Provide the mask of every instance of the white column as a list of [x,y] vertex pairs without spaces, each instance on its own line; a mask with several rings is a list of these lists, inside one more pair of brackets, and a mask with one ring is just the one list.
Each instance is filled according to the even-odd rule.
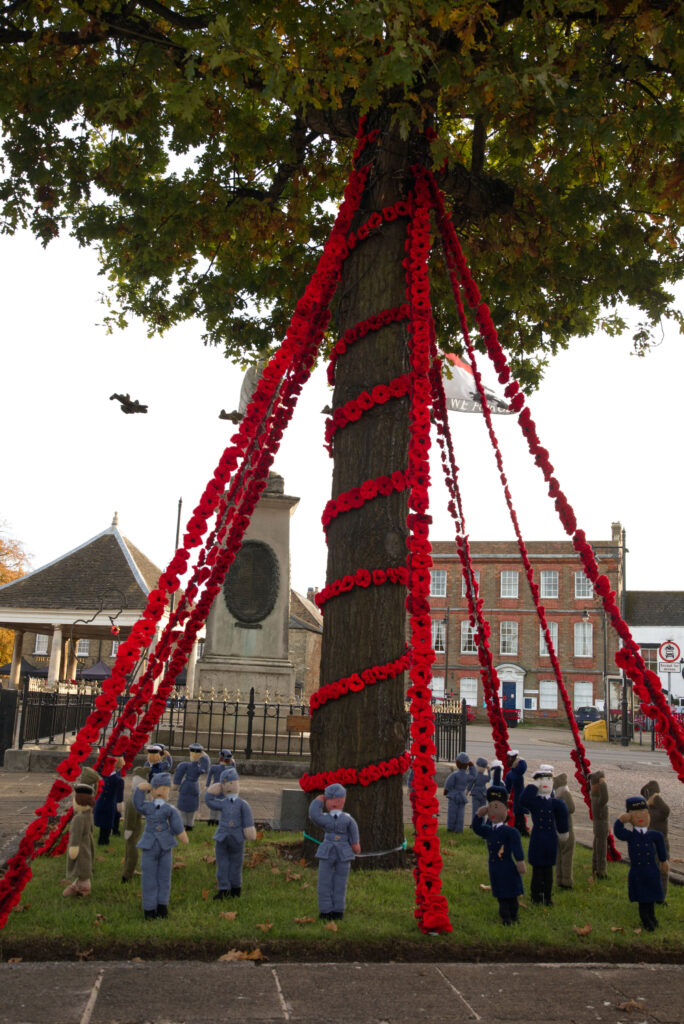
[[19,684],[24,631],[15,631],[14,636],[14,641],[11,668],[8,685],[8,689],[17,689]]
[[47,680],[48,684],[57,682],[60,678],[62,645],[62,629],[61,625],[54,625],[53,629]]
[[192,699],[195,697],[196,677],[196,667],[198,648],[198,641],[197,638],[194,642],[188,657],[186,672],[186,680],[185,695],[187,699]]
[[76,679],[78,667],[78,662],[76,656],[76,647],[77,641],[75,639],[69,642],[66,675],[66,679],[69,680]]

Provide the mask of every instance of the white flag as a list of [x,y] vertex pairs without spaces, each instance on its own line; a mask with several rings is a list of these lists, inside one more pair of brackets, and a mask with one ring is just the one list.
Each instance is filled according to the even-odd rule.
[[[482,405],[471,366],[454,353],[444,353],[445,358],[451,363],[451,379],[444,378],[444,387],[447,409],[451,411],[470,413],[482,413]],[[489,388],[483,387],[491,414],[506,414],[510,413],[506,400],[500,397]]]

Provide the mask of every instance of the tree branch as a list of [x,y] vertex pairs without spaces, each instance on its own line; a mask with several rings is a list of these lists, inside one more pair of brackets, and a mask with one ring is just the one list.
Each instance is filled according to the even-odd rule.
[[492,214],[512,210],[514,203],[514,190],[503,181],[483,175],[475,175],[461,165],[450,166],[445,172],[435,174],[436,181],[444,193],[455,201],[454,221],[462,225],[471,222],[483,220]]

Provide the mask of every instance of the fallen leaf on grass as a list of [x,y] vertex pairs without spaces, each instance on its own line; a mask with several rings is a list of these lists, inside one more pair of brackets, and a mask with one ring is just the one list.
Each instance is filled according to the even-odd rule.
[[291,873],[287,870],[286,877],[287,882],[300,880],[302,874],[298,873]]
[[11,957],[13,958],[9,958],[7,962],[11,964],[14,963],[19,963],[23,962],[23,957]]
[[645,1011],[646,1009],[645,1005],[632,999],[628,1000],[617,1005],[617,1009],[622,1010],[629,1012],[634,1010]]
[[269,923],[268,922],[264,923],[256,924],[256,927],[265,932],[269,930],[273,927],[273,923]]
[[218,958],[218,962],[230,962],[242,960],[249,960],[256,961],[266,959],[261,950],[257,949],[251,952],[247,952],[235,949],[233,949]]
[[203,901],[204,900],[208,900],[210,894],[210,890],[206,889],[202,889],[201,893]]
[[325,930],[329,930],[337,933],[338,927],[334,921],[332,921],[325,925],[324,926]]
[[256,840],[262,840],[264,837],[264,832],[265,831],[261,830],[256,832]]
[[210,865],[216,863],[216,856],[207,855],[201,859],[206,863]]
[[130,962],[137,963],[142,963],[144,962],[143,958],[139,957],[133,957]]
[[83,951],[76,951],[76,957],[81,961],[91,958],[93,953],[93,948]]
[[529,906],[525,903],[523,901],[519,901],[519,907],[523,908],[524,909],[529,909]]
[[481,883],[478,888],[483,891],[491,891],[491,886],[486,884]]
[[304,882],[301,886],[300,888],[303,890],[307,889],[310,887],[310,883],[306,882]]
[[187,867],[187,862],[181,861],[177,861],[177,862],[173,864],[173,870],[175,870],[182,869]]
[[105,858],[104,856],[100,855],[96,855],[95,858],[96,861],[100,862],[104,862]]
[[106,917],[100,913],[97,913],[95,917],[94,923],[97,927],[98,926],[104,922],[105,920],[106,922]]
[[614,932],[620,932],[624,933],[625,932],[625,928],[620,926],[611,926],[611,931]]
[[275,875],[279,875],[281,873],[280,868],[276,867],[272,867],[274,868],[271,868],[271,873]]
[[637,935],[641,934],[642,930],[641,928],[634,928],[633,931],[633,933]]
[[307,862],[306,858],[302,858],[297,862],[300,866],[305,867],[307,866]]
[[295,923],[301,924],[314,923],[316,918],[310,917],[295,917],[294,919]]
[[228,920],[232,921],[236,919],[237,915],[237,911],[223,911],[219,913],[219,917]]
[[249,860],[244,862],[244,866],[247,868],[253,868],[266,859],[266,854],[260,850],[256,850],[252,855]]
[[576,934],[582,936],[587,935],[592,932],[592,927],[589,923],[584,926],[578,926],[574,925],[573,929]]

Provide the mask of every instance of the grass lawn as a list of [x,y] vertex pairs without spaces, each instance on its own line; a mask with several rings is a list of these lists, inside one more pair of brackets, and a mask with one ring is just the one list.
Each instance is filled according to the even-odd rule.
[[554,907],[542,908],[530,903],[528,869],[518,925],[506,929],[499,923],[497,902],[483,886],[488,884],[486,845],[469,830],[457,837],[440,830],[444,863],[442,882],[450,907],[453,933],[434,937],[420,933],[413,916],[414,900],[412,870],[351,872],[345,918],[333,927],[317,918],[316,870],[299,861],[298,835],[271,832],[247,846],[241,899],[213,901],[216,888],[211,829],[201,823],[191,834],[190,845],[176,847],[169,919],[143,920],[139,876],[124,886],[120,881],[124,839],[114,837],[109,848],[96,847],[96,873],[90,898],[66,899],[61,896],[65,858],[40,858],[33,863],[34,875],[0,937],[1,959],[216,959],[234,949],[275,960],[449,961],[460,960],[584,960],[681,962],[684,957],[684,889],[670,885],[667,905],[656,909],[660,926],[654,934],[639,931],[638,909],[627,898],[627,865],[610,864],[608,880],[591,882],[591,852],[576,846],[574,890],[554,890]]

